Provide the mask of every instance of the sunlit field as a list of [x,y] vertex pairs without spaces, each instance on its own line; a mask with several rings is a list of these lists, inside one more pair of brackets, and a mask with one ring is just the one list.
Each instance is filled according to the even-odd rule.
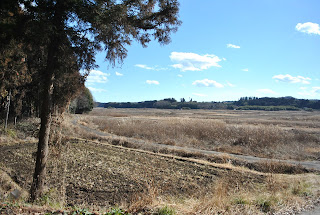
[[104,132],[115,134],[121,136],[137,138],[163,144],[180,146],[240,154],[271,158],[284,159],[307,160],[315,160],[320,158],[320,113],[316,111],[314,112],[298,111],[281,111],[277,112],[257,111],[234,111],[220,110],[216,111],[202,110],[170,110],[148,109],[101,109],[97,108],[88,115],[83,117],[79,120]]

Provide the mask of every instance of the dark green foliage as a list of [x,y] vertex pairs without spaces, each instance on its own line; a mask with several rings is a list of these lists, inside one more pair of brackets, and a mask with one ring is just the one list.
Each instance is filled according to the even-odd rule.
[[92,110],[94,106],[94,102],[93,97],[89,89],[85,87],[84,88],[81,92],[71,103],[69,108],[71,113],[81,114],[84,113],[88,112]]
[[[238,101],[233,103],[237,106],[257,107],[258,106],[269,106],[269,107],[273,106],[282,107],[282,109],[287,109],[285,108],[292,110],[309,108],[316,109],[320,109],[320,100],[316,100],[298,99],[291,97],[286,97],[275,98],[267,97],[260,98],[254,97],[243,97]],[[293,109],[290,108],[291,105]]]
[[119,108],[148,108],[171,109],[223,109],[236,110],[253,110],[276,111],[287,110],[291,111],[295,111],[302,110],[311,111],[314,109],[320,109],[320,100],[316,100],[296,99],[292,97],[271,98],[243,97],[239,101],[215,102],[200,102],[192,101],[186,102],[185,99],[180,99],[180,103],[173,98],[170,98],[156,101],[158,100],[139,102],[131,102],[119,103],[115,102],[105,103],[99,103],[99,107],[103,107],[108,108],[108,107]]
[[278,111],[285,110],[292,111],[296,111],[300,110],[299,108],[292,106],[252,106],[246,105],[248,106],[241,106],[235,109],[238,110],[256,110],[273,111]]
[[[90,70],[96,67],[95,54],[99,51],[106,50],[106,58],[113,66],[116,61],[122,62],[127,54],[126,46],[131,45],[132,41],[138,41],[144,48],[153,38],[161,44],[166,44],[170,42],[170,33],[175,32],[180,24],[178,17],[178,0],[151,0],[147,1],[139,0],[54,0],[50,1],[44,0],[2,0],[0,10],[0,40],[1,44],[0,75],[0,92],[1,96],[0,113],[3,106],[5,97],[10,91],[14,95],[12,100],[17,103],[24,100],[23,98],[28,97],[26,106],[36,109],[40,112],[41,124],[39,134],[39,138],[35,172],[31,189],[31,201],[36,200],[43,192],[44,187],[50,128],[53,113],[63,112],[68,104],[82,87]],[[81,111],[89,110],[93,104],[87,94],[77,100],[85,107]],[[28,72],[24,75],[29,78],[21,78],[17,73],[22,67]],[[83,71],[80,75],[79,71]]]

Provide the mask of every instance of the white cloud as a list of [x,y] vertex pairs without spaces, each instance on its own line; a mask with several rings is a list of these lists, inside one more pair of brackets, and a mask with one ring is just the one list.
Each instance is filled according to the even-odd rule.
[[223,61],[227,61],[227,59],[226,58],[222,58]]
[[232,44],[227,44],[227,48],[234,48],[239,49],[240,47],[240,46]]
[[307,91],[302,91],[304,92],[298,92],[299,95],[304,96],[315,96],[313,94]]
[[143,69],[150,70],[160,71],[163,70],[168,70],[168,68],[163,68],[157,65],[153,67],[148,66],[143,64],[136,64],[135,66]]
[[114,73],[117,75],[115,76],[123,76],[123,74],[118,72]]
[[168,70],[168,68],[158,66],[157,64],[154,68],[154,70],[159,71],[164,70]]
[[192,85],[203,87],[211,87],[221,88],[225,87],[221,84],[213,80],[205,79],[201,80],[197,80],[192,83]]
[[310,22],[305,22],[307,23],[298,23],[296,26],[296,30],[304,33],[311,34],[315,34],[320,35],[320,29],[319,24]]
[[146,83],[149,84],[159,85],[159,82],[155,80],[146,80]]
[[102,71],[96,70],[91,70],[88,77],[87,78],[86,82],[89,83],[105,83],[109,80],[108,79],[107,77],[111,75],[110,74],[101,72]]
[[235,85],[227,81],[227,85],[230,87],[235,87]]
[[149,70],[153,70],[154,68],[148,66],[143,64],[137,64],[134,66],[141,68]]
[[278,94],[276,92],[270,89],[258,89],[257,92],[263,94],[271,94],[273,95]]
[[221,60],[218,56],[206,54],[207,55],[199,55],[194,53],[176,52],[172,52],[170,56],[171,61],[178,63],[171,66],[173,66],[173,67],[181,70],[182,71],[199,71],[208,69],[211,67],[222,67],[217,63],[221,61]]
[[300,76],[294,77],[288,74],[284,75],[280,74],[280,75],[273,76],[272,78],[276,80],[276,81],[280,81],[290,83],[295,83],[310,84],[310,82],[308,82],[312,79],[311,78]]
[[206,97],[208,95],[196,93],[193,93],[191,94],[199,97]]
[[320,94],[320,87],[312,87],[312,93],[319,94]]
[[299,88],[303,91],[299,92],[298,93],[298,94],[303,96],[314,97],[318,95],[320,95],[320,87],[312,87],[312,89],[311,90],[307,90],[307,88],[301,88],[303,87]]
[[180,74],[176,75],[179,77],[184,77]]
[[241,70],[247,72],[250,70],[247,68],[243,69]]
[[98,92],[96,93],[106,92],[106,90],[105,89],[101,89],[90,87],[86,87],[92,92]]

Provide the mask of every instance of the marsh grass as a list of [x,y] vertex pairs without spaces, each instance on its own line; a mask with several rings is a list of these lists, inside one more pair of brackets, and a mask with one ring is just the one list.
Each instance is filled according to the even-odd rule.
[[168,145],[174,145],[186,147],[198,148],[208,150],[213,150],[238,154],[246,154],[271,158],[297,158],[302,159],[311,158],[317,156],[317,152],[312,152],[311,149],[319,145],[319,137],[300,130],[285,130],[276,125],[250,124],[228,124],[222,120],[214,119],[203,119],[172,117],[161,117],[155,118],[141,117],[137,118],[131,117],[117,118],[110,118],[87,116],[81,120],[88,125],[94,126],[105,132],[127,137],[131,137],[155,142]]

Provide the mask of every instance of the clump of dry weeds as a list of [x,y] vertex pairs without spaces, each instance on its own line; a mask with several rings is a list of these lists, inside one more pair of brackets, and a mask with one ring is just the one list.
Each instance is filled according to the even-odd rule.
[[176,204],[176,209],[181,212],[181,214],[236,214],[272,214],[278,211],[295,213],[312,203],[311,196],[316,195],[316,191],[313,191],[314,187],[319,185],[320,181],[318,177],[316,184],[312,185],[308,181],[305,176],[297,176],[294,178],[284,178],[279,175],[271,173],[266,175],[265,179],[256,180],[244,179],[232,173],[230,173],[220,177],[211,188],[207,189],[206,194],[198,198],[185,199],[177,203]]

